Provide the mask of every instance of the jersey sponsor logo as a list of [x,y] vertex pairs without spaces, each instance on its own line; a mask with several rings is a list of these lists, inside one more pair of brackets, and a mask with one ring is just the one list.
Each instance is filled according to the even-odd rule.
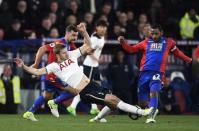
[[71,65],[69,64],[76,63],[70,59],[68,59],[62,63],[59,64],[60,69],[62,72],[63,68],[69,67],[67,66]]
[[162,51],[163,45],[163,43],[152,43],[150,46],[150,51]]

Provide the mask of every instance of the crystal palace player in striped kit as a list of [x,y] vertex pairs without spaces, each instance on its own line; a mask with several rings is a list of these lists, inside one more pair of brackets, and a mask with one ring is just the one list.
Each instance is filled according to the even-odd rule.
[[164,76],[165,71],[169,53],[171,52],[175,56],[191,64],[192,60],[192,59],[187,56],[176,47],[176,42],[172,39],[163,37],[163,32],[161,26],[155,24],[152,28],[151,34],[150,38],[144,40],[137,44],[132,46],[128,45],[124,38],[125,37],[119,36],[118,40],[121,44],[124,50],[128,52],[129,53],[133,53],[137,52],[142,51],[143,53],[142,59],[140,65],[140,74],[138,84],[138,98],[140,102],[141,103],[146,104],[148,100],[148,99],[150,95],[150,103],[149,108],[153,109],[153,112],[149,116],[146,121],[146,123],[155,123],[155,116],[157,115],[158,109],[157,110],[158,102],[158,93],[160,90],[162,86],[162,82],[161,81]]

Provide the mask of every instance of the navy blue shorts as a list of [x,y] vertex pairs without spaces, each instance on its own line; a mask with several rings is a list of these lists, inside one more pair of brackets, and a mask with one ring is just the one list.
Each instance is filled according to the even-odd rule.
[[102,87],[97,83],[92,81],[93,82],[91,82],[80,92],[80,96],[82,100],[88,103],[94,103],[104,105],[105,98],[106,94],[110,94],[110,91],[109,90]]
[[155,71],[143,71],[141,72],[140,72],[138,84],[138,100],[141,101],[148,101],[149,96],[150,92],[159,92],[162,86],[162,81],[163,73]]

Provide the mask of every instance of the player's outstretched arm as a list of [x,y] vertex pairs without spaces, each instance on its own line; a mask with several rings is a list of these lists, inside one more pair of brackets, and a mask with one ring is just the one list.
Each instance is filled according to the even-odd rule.
[[36,75],[42,75],[47,74],[46,68],[42,68],[38,69],[31,67],[26,66],[23,61],[23,60],[19,58],[15,58],[14,61],[17,65],[18,67],[22,68],[31,74]]
[[187,56],[180,50],[176,47],[176,49],[172,52],[174,55],[174,56],[179,58],[189,63],[193,62],[192,61],[192,58],[191,58]]
[[137,44],[132,46],[128,44],[124,37],[123,36],[119,36],[118,39],[119,43],[121,44],[123,49],[129,53],[134,53],[140,51],[138,50],[142,50],[143,44],[143,42],[141,42]]
[[46,52],[47,50],[46,45],[45,47],[44,45],[40,47],[37,52],[36,55],[34,64],[31,65],[31,67],[38,68],[39,64],[40,63],[43,56]]

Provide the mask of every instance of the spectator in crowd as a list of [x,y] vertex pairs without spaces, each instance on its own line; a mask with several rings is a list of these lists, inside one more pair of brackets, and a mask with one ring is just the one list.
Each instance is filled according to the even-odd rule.
[[51,13],[48,14],[49,19],[51,20],[52,26],[54,26],[58,27],[59,26],[58,22],[58,18],[56,14],[51,12]]
[[[134,13],[133,11],[129,10],[128,10],[126,14],[127,14],[127,23],[129,24],[133,24],[131,25],[136,26],[135,18]],[[135,29],[135,28],[134,27],[134,29]]]
[[81,13],[83,13],[80,9],[78,4],[76,0],[70,0],[69,3],[69,9],[66,10],[65,13],[66,11],[65,17],[69,17],[67,16],[72,15],[76,16],[77,20],[77,22],[80,22],[83,18],[84,15]]
[[113,27],[113,28],[109,33],[108,38],[112,40],[113,40],[117,39],[120,35],[124,35],[124,32],[122,32],[121,27],[119,24],[115,24]]
[[25,38],[28,39],[32,40],[37,38],[36,33],[35,31],[31,30],[26,30],[25,33]]
[[105,3],[104,4],[100,13],[96,14],[96,16],[95,20],[97,20],[101,15],[105,15],[108,19],[109,24],[110,23],[114,23],[115,21],[114,22],[115,18],[115,15],[113,11],[112,13],[112,8],[111,3],[107,2]]
[[24,29],[31,28],[29,27],[33,26],[32,24],[34,23],[30,22],[35,20],[32,20],[30,16],[31,16],[30,12],[28,12],[28,8],[27,3],[25,0],[21,0],[19,1],[18,2],[16,7],[16,11],[15,11],[13,16],[15,20],[16,19],[17,19],[19,20],[21,24],[21,28]]
[[3,1],[0,5],[0,26],[6,29],[6,28],[10,28],[8,27],[10,26],[12,22],[13,16],[10,10],[10,6],[8,5],[7,1]]
[[144,13],[142,13],[139,15],[138,24],[140,23],[147,24],[148,22],[148,18],[146,14]]
[[112,88],[112,92],[124,101],[130,104],[132,101],[131,90],[133,82],[133,70],[129,63],[124,59],[125,55],[123,51],[117,51],[112,61],[108,66],[107,73],[108,77],[107,75],[108,82],[111,84]]
[[137,27],[137,30],[135,35],[135,39],[142,40],[146,39],[145,38],[145,36],[143,32],[144,28],[145,25],[147,25],[143,23],[139,23]]
[[19,104],[21,103],[20,90],[20,78],[17,76],[13,74],[12,69],[10,64],[5,64],[3,68],[3,72],[0,78],[0,113],[9,113],[13,114],[17,113],[17,109],[18,105]]
[[23,32],[21,30],[21,24],[19,20],[13,20],[12,24],[11,25],[10,29],[7,30],[6,35],[6,39],[13,39],[11,40],[16,39],[22,39],[23,37]]
[[90,12],[94,14],[98,12],[100,12],[100,11],[102,8],[102,6],[104,2],[104,0],[81,0],[81,7],[83,7],[84,12]]
[[159,20],[161,12],[162,6],[162,2],[161,4],[160,0],[153,0],[151,4],[150,11],[152,23],[153,24],[161,22]]
[[64,16],[64,12],[63,8],[60,7],[58,1],[57,0],[53,0],[52,2],[51,0],[50,7],[50,8],[48,12],[49,16],[51,14],[52,15],[53,13],[55,17],[56,15],[56,22],[57,24],[62,22],[60,21],[63,20]]
[[125,34],[125,37],[129,39],[131,39],[135,38],[135,31],[134,27],[135,27],[133,24],[129,23],[128,22],[127,16],[125,12],[121,12],[119,15],[118,19],[118,23],[120,24],[122,32],[126,33]]
[[37,34],[39,38],[49,37],[50,31],[52,27],[52,23],[49,17],[46,17],[42,19],[41,27],[39,28]]
[[0,28],[0,40],[4,40],[4,37],[5,33],[3,28]]
[[69,15],[66,20],[66,25],[76,25],[77,23],[77,19],[75,15]]
[[53,27],[50,31],[50,38],[58,38],[59,36],[59,32],[57,28],[55,27]]
[[91,34],[92,33],[94,29],[94,27],[93,23],[94,25],[93,20],[94,17],[92,13],[88,12],[86,12],[84,16],[84,21],[86,24],[87,31],[89,34],[90,36]]
[[180,29],[180,34],[182,39],[193,39],[194,37],[194,31],[197,26],[199,26],[199,17],[196,13],[195,9],[193,8],[192,8],[187,12],[186,12],[184,16],[181,19],[179,23]]

